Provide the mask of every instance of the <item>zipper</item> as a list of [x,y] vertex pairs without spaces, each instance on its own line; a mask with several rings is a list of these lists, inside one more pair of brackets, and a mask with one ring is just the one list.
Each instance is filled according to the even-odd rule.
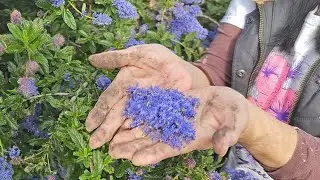
[[310,80],[309,79],[313,73],[316,68],[320,65],[320,58],[315,62],[313,63],[306,74],[306,75],[303,80],[296,94],[297,94],[291,107],[290,112],[288,118],[290,124],[292,116],[294,113],[294,109],[296,106],[298,102],[301,97],[302,93],[304,89],[304,88]]
[[246,95],[248,98],[249,92],[252,88],[254,81],[254,80],[262,66],[264,61],[264,51],[265,49],[263,41],[264,37],[264,21],[263,14],[264,10],[263,9],[263,5],[261,4],[257,4],[259,12],[260,19],[259,26],[259,33],[258,35],[260,47],[260,52],[259,59],[249,79],[248,87],[247,91],[247,95]]

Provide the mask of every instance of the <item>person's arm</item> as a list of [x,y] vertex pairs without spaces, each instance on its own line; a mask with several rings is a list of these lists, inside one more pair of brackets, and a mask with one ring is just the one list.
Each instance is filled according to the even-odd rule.
[[290,126],[275,119],[262,110],[251,104],[249,106],[249,126],[239,139],[239,143],[243,145],[265,168],[269,173],[269,175],[275,179],[317,179],[320,175],[320,139],[312,136],[294,127]]
[[212,85],[219,86],[229,86],[230,84],[231,78],[232,58],[235,44],[237,39],[241,32],[240,28],[230,24],[222,24],[218,30],[217,34],[215,38],[206,52],[201,58],[200,62],[194,63],[199,68],[206,74]]

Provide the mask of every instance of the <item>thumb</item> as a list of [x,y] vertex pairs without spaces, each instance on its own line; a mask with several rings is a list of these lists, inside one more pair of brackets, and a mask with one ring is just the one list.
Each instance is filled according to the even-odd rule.
[[214,151],[221,156],[225,156],[230,146],[231,146],[236,143],[233,143],[234,140],[233,133],[230,129],[226,128],[222,128],[222,129],[214,133],[212,138],[213,146]]
[[110,69],[120,68],[129,65],[132,61],[132,63],[136,62],[137,59],[142,56],[144,52],[142,50],[143,46],[135,46],[127,49],[122,50],[110,51],[92,55],[89,58],[90,63],[97,68],[101,68]]

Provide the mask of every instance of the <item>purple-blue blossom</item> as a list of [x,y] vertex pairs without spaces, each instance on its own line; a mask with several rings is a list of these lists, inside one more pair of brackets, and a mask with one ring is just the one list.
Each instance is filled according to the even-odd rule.
[[10,19],[11,23],[15,24],[20,25],[22,21],[22,17],[21,12],[17,10],[13,10],[10,15]]
[[43,179],[45,180],[57,180],[58,179],[57,175],[48,175],[48,176]]
[[104,75],[99,75],[97,78],[95,83],[97,87],[97,89],[101,90],[105,90],[111,83],[111,80],[107,77]]
[[208,34],[208,30],[203,27],[199,22],[194,15],[195,14],[190,14],[182,5],[178,4],[172,9],[173,15],[173,19],[169,25],[169,29],[172,34],[174,35],[177,40],[180,40],[181,36],[184,35],[194,32],[196,33],[196,38],[202,40],[207,38]]
[[35,111],[34,115],[37,117],[39,117],[41,115],[42,105],[41,103],[37,103],[35,106]]
[[197,4],[202,3],[203,0],[181,0],[179,1],[185,4]]
[[20,77],[18,81],[19,85],[18,92],[22,94],[23,95],[28,98],[39,94],[38,89],[35,85],[35,79],[33,78],[26,77],[22,77],[21,79]]
[[58,8],[66,3],[65,2],[64,0],[50,0],[52,6],[56,7],[57,8]]
[[143,88],[135,87],[128,87],[129,101],[128,99],[124,113],[125,117],[133,119],[131,126],[132,128],[144,125],[143,132],[152,139],[157,141],[160,140],[164,143],[170,145],[171,147],[180,149],[185,143],[189,143],[195,139],[195,131],[193,125],[193,119],[196,115],[195,108],[199,105],[199,100],[195,98],[186,96],[182,93],[176,90],[170,89],[162,89],[158,87]]
[[128,170],[128,175],[129,175],[127,180],[142,180],[143,179],[139,174],[138,176],[135,172],[134,174],[131,170]]
[[9,149],[8,154],[9,152],[9,157],[12,159],[18,158],[20,155],[20,150],[17,146],[13,146],[13,147]]
[[251,173],[247,172],[246,172],[243,170],[239,170],[228,168],[226,168],[225,171],[227,174],[229,179],[232,180],[253,180],[254,178]]
[[139,33],[143,33],[142,34],[146,33],[148,29],[148,25],[146,24],[144,24],[140,26],[139,29]]
[[133,37],[130,37],[126,44],[125,43],[125,48],[128,48],[132,46],[141,45],[146,43],[142,40],[137,40]]
[[208,173],[208,176],[209,180],[221,180],[221,178],[220,174],[216,171],[212,171]]
[[68,72],[64,74],[64,81],[69,82],[71,78],[71,74]]
[[110,25],[112,22],[111,16],[110,18],[107,14],[101,13],[97,13],[95,12],[91,15],[93,15],[93,18],[92,23],[96,25],[103,26]]
[[2,157],[0,157],[0,179],[3,180],[12,180],[13,178],[13,174],[14,172],[12,166],[7,160],[6,158]]
[[119,17],[123,19],[134,19],[138,18],[138,14],[136,8],[129,2],[125,0],[113,0],[112,6],[116,7]]
[[188,158],[185,163],[189,169],[191,169],[195,168],[196,165],[196,161],[192,158]]
[[210,42],[213,41],[216,35],[216,31],[208,31],[208,37],[207,38]]
[[60,35],[62,34],[58,34],[54,36],[53,39],[53,45],[57,48],[59,48],[63,46],[65,42],[65,40],[64,36]]
[[38,125],[38,121],[36,116],[34,115],[30,115],[28,116],[23,120],[21,126],[22,124],[23,129],[27,130],[29,133],[36,137],[45,138],[49,137],[48,136],[48,134],[40,129]]
[[196,16],[194,17],[199,16],[203,15],[202,14],[202,11],[199,5],[187,5],[184,7],[187,12],[190,12],[188,13],[192,16]]

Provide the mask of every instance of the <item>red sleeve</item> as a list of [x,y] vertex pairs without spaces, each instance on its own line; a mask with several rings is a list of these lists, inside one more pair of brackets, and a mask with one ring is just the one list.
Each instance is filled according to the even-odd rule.
[[297,146],[293,155],[286,165],[274,171],[268,173],[272,178],[280,180],[315,180],[320,178],[320,139],[312,136],[308,134],[301,130],[298,130],[298,139]]
[[235,44],[237,39],[241,33],[241,29],[233,25],[229,24],[222,24],[218,30],[217,34],[215,38],[206,52],[202,57],[199,62],[193,64],[201,69],[207,76],[211,82],[212,85],[219,86],[230,86],[231,76],[232,61]]

